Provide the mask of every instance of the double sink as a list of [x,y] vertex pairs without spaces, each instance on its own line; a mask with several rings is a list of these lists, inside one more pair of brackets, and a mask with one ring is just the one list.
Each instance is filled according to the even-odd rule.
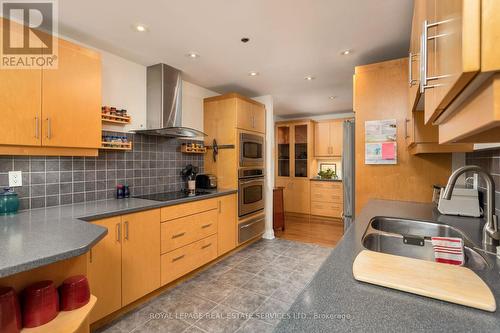
[[478,246],[472,242],[463,232],[449,225],[415,220],[386,217],[375,217],[370,221],[362,239],[362,245],[368,250],[407,257],[431,261],[435,261],[431,237],[454,237],[463,239],[464,243],[465,262],[464,266],[474,270],[483,270],[489,267],[488,263],[483,255],[474,249]]

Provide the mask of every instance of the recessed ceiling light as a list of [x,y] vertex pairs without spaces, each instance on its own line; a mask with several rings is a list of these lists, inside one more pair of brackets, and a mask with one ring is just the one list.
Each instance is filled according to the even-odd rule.
[[348,55],[352,53],[352,50],[349,49],[345,50],[341,51],[341,53],[339,54],[344,55]]
[[332,100],[336,99],[337,96],[329,96],[329,99]]
[[200,55],[194,52],[188,52],[190,53],[186,54],[186,56],[192,59],[195,59],[200,57]]
[[252,71],[247,74],[250,76],[257,76],[260,74],[258,73],[260,72]]
[[311,76],[305,76],[304,79],[308,81],[311,81],[315,79],[315,77]]
[[136,24],[134,27],[136,31],[141,32],[145,32],[149,29],[144,25],[140,24]]

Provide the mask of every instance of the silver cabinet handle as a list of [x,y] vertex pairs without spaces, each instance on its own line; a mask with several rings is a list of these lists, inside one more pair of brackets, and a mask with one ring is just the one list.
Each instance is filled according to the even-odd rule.
[[209,224],[204,225],[200,228],[204,229],[209,227],[213,224],[211,223]]
[[218,212],[220,215],[221,211],[221,202],[219,199],[218,204]]
[[47,123],[47,139],[51,139],[51,122],[50,118],[48,118],[46,119]]
[[172,236],[172,239],[178,238],[184,236],[185,234],[185,232],[181,232],[183,233],[176,234]]
[[185,255],[181,255],[181,256],[176,257],[172,259],[172,263],[173,262],[183,259],[185,256]]
[[121,242],[121,224],[119,223],[117,223],[115,227],[116,240],[117,242]]
[[35,118],[35,138],[38,139],[39,137],[39,119],[37,115]]
[[92,263],[93,259],[93,254],[92,249],[90,249],[89,254],[89,262]]
[[124,222],[125,230],[125,240],[129,240],[129,222],[127,221]]
[[211,243],[208,244],[203,246],[202,245],[201,249],[205,249],[211,246],[213,244]]
[[435,40],[439,38],[445,37],[449,34],[440,34],[432,36],[428,36],[428,29],[440,25],[452,22],[455,19],[449,19],[433,23],[429,23],[426,19],[423,23],[421,41],[421,48],[420,52],[421,56],[421,64],[420,87],[420,92],[424,93],[426,89],[442,86],[441,84],[428,85],[428,81],[441,79],[449,77],[452,75],[440,75],[429,77],[427,76],[428,66],[428,40]]
[[408,123],[411,121],[407,118],[405,118],[405,127],[404,125],[405,133],[405,139],[408,139],[410,137],[408,133]]
[[413,60],[415,56],[410,50],[409,53],[409,77],[408,82],[410,87],[411,87],[418,81],[414,79],[413,78],[412,68]]

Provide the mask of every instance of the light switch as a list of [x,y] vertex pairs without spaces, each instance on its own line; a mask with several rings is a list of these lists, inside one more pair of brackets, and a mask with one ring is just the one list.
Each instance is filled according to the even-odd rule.
[[22,186],[22,171],[11,171],[9,172],[8,173],[9,183],[9,187],[18,187]]

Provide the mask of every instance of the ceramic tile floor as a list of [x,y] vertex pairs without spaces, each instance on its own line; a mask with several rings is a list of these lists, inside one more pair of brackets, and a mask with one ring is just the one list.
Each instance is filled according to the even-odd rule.
[[286,312],[298,295],[312,278],[332,249],[309,244],[280,239],[273,240],[261,240],[251,245],[215,264],[183,283],[165,292],[134,311],[123,316],[98,331],[102,333],[177,332],[272,332],[279,319],[279,315]]

